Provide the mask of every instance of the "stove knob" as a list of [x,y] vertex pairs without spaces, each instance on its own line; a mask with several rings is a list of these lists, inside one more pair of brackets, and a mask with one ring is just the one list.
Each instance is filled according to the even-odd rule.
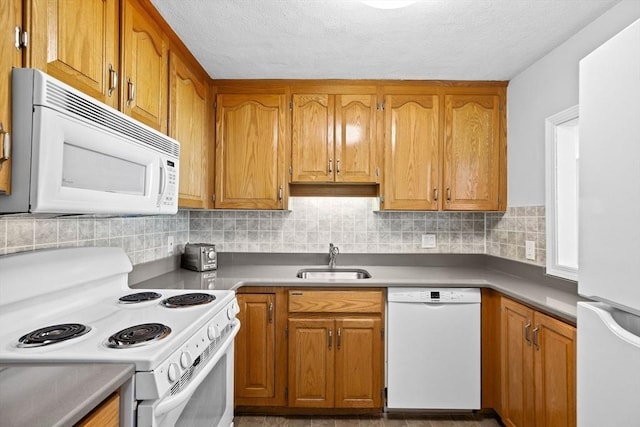
[[222,332],[221,333],[221,328],[219,324],[216,324],[214,328],[215,333],[215,337],[216,339],[220,339]]
[[214,325],[209,325],[207,332],[209,340],[211,341],[215,340],[216,336],[215,333],[215,329]]
[[191,357],[189,352],[183,352],[180,357],[180,362],[181,366],[185,369],[191,366],[192,360],[191,362]]
[[234,311],[232,307],[229,307],[227,310],[227,318],[230,320],[232,320],[234,316]]
[[168,378],[170,382],[173,382],[177,380],[179,375],[179,368],[177,364],[175,363],[171,363],[168,368]]
[[212,251],[207,252],[207,257],[209,260],[213,260],[215,257],[215,251],[211,250]]

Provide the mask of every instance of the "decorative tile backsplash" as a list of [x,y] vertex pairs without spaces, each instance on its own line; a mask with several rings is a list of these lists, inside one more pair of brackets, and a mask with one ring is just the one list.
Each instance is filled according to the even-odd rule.
[[179,211],[177,215],[142,216],[136,217],[112,217],[108,218],[89,216],[80,216],[49,218],[43,218],[32,216],[10,216],[0,217],[0,254],[10,253],[57,247],[93,246],[102,246],[123,247],[133,264],[137,264],[170,256],[167,246],[168,236],[174,236],[174,254],[188,239],[189,211]]
[[[546,260],[546,237],[545,206],[528,206],[526,207],[509,207],[505,213],[486,213],[486,253],[491,255],[545,266]],[[525,256],[525,244],[527,240],[535,242],[535,260],[528,260]]]
[[[290,198],[290,211],[223,211],[181,210],[175,215],[106,218],[89,216],[49,218],[37,218],[33,216],[0,216],[0,254],[47,248],[74,246],[115,246],[124,248],[134,265],[168,257],[167,237],[174,236],[174,255],[188,242],[214,242],[218,250],[228,252],[295,252],[326,253],[330,242],[336,244],[342,253],[484,253],[540,265],[545,264],[545,227],[543,206],[510,207],[506,213],[420,212],[373,212],[374,198]],[[524,240],[533,240],[536,244],[536,261],[525,260]],[[423,249],[421,243],[423,234],[435,234],[437,245],[435,249]]]

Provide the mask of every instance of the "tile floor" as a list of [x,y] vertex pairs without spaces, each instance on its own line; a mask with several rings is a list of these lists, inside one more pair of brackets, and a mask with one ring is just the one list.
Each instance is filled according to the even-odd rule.
[[391,426],[396,427],[500,427],[501,425],[497,420],[488,416],[476,415],[428,415],[422,416],[414,415],[406,416],[385,414],[379,417],[366,416],[352,417],[339,417],[333,418],[329,417],[269,416],[254,416],[244,415],[235,417],[234,421],[235,427],[269,427],[273,426],[284,427],[353,427],[360,426],[383,427]]

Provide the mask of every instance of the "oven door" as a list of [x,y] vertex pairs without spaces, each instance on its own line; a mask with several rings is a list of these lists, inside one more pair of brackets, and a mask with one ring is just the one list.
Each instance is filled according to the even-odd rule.
[[239,329],[239,321],[236,320],[222,345],[200,370],[187,386],[175,395],[169,395],[157,400],[147,400],[140,402],[137,409],[138,427],[166,427],[181,426],[198,427],[202,426],[213,427],[221,426],[228,427],[233,424],[234,372],[234,338]]

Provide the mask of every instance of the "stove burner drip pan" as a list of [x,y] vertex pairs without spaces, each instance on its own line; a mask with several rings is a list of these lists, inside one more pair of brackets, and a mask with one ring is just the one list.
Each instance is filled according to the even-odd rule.
[[107,346],[113,348],[128,348],[140,346],[153,343],[153,342],[158,341],[168,336],[172,329],[167,326],[159,323],[148,323],[137,325],[124,329],[112,335],[108,339]]
[[215,300],[215,296],[210,294],[204,293],[189,293],[173,296],[161,301],[161,304],[167,307],[172,308],[177,308],[193,306],[210,303]]
[[28,333],[19,339],[18,347],[28,348],[29,347],[39,347],[57,343],[79,337],[89,332],[91,328],[85,325],[74,323],[70,323],[68,324],[61,324],[44,327]]
[[126,295],[119,298],[119,302],[127,304],[139,303],[140,302],[150,301],[158,299],[162,296],[161,294],[156,292],[147,291],[145,292],[140,292]]

